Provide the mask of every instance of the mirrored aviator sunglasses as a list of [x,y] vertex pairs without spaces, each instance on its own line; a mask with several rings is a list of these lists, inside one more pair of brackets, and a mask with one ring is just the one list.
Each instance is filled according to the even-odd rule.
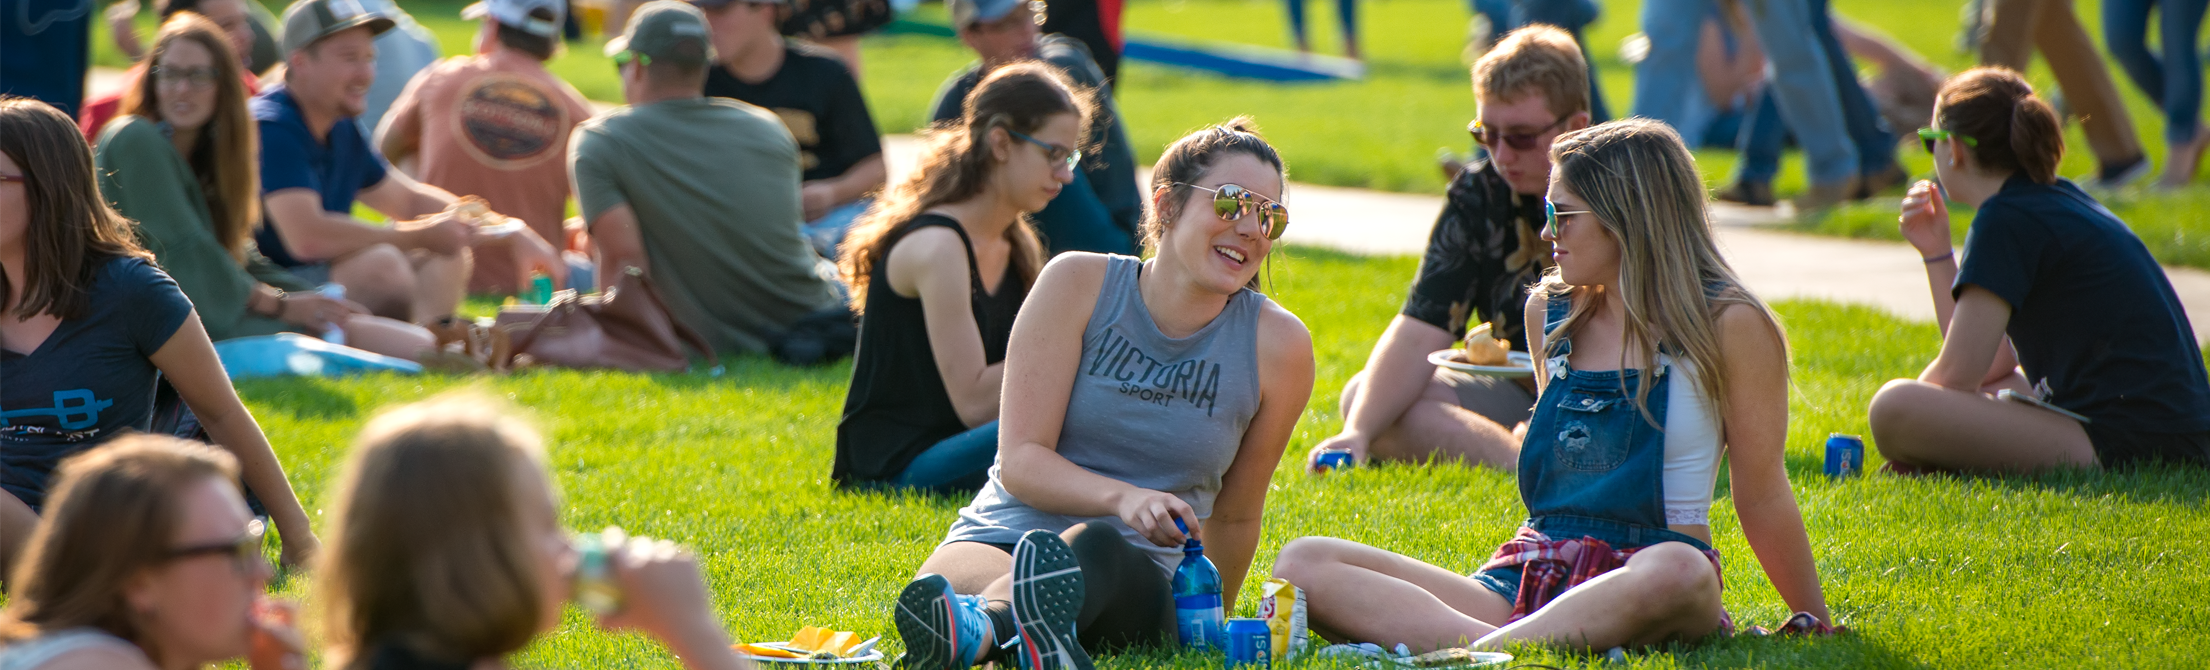
[[1553,236],[1558,235],[1560,217],[1581,214],[1593,213],[1588,210],[1576,210],[1560,211],[1554,202],[1544,199],[1544,205],[1545,221],[1544,230],[1549,232]]
[[1261,217],[1261,231],[1268,240],[1279,240],[1288,225],[1288,215],[1285,205],[1264,197],[1236,184],[1225,184],[1216,189],[1184,183],[1177,184],[1212,193],[1215,215],[1226,221],[1235,222],[1248,212],[1257,211]]

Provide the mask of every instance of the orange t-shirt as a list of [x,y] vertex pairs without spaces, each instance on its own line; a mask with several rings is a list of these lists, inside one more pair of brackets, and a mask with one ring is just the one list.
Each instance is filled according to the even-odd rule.
[[[457,57],[438,62],[415,76],[391,107],[378,134],[379,143],[386,133],[414,137],[416,171],[420,180],[459,195],[475,195],[484,198],[494,211],[520,219],[557,249],[563,246],[562,223],[570,190],[565,161],[571,130],[590,115],[590,108],[575,88],[548,72],[533,56],[501,49],[486,55]],[[518,280],[516,267],[504,252],[478,252],[469,288],[473,292],[513,292]]]

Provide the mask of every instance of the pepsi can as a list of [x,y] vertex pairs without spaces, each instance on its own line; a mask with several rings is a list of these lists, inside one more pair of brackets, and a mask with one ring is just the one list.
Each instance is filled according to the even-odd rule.
[[1338,469],[1345,469],[1355,467],[1355,460],[1352,453],[1348,450],[1329,449],[1321,452],[1315,460],[1315,469],[1319,472],[1325,472]]
[[1831,478],[1845,478],[1857,476],[1862,473],[1865,451],[1864,443],[1859,436],[1835,433],[1830,435],[1825,444],[1825,458],[1824,473]]
[[1225,633],[1227,640],[1227,659],[1229,667],[1248,666],[1266,667],[1270,665],[1272,642],[1270,629],[1264,618],[1229,618],[1227,622]]

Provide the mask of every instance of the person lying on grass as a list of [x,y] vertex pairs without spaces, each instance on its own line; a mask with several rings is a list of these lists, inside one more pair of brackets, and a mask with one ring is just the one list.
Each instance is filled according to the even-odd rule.
[[0,96],[0,271],[0,392],[0,567],[4,570],[35,524],[46,495],[49,475],[60,462],[128,432],[152,428],[158,382],[170,383],[208,435],[239,460],[244,485],[258,496],[283,538],[283,563],[300,566],[316,549],[317,540],[266,437],[235,392],[190,300],[133,236],[130,224],[101,199],[91,152],[73,122],[54,107],[33,99]]
[[916,670],[954,670],[987,661],[1014,661],[1034,670],[1092,668],[1090,654],[1128,646],[1170,642],[1176,635],[1169,581],[1185,538],[1176,521],[1209,546],[1231,603],[1255,553],[1268,484],[1312,388],[1314,369],[1311,336],[1297,318],[1256,291],[1258,273],[1289,220],[1281,201],[1285,173],[1277,153],[1241,119],[1192,132],[1166,149],[1154,168],[1145,238],[1152,260],[1076,252],[1062,255],[1045,268],[1015,324],[1006,359],[999,458],[987,482],[894,604],[894,620],[907,649],[906,667]]
[[305,668],[303,649],[287,605],[268,602],[263,594],[272,571],[262,553],[262,525],[247,508],[237,483],[237,459],[210,446],[166,436],[139,434],[118,439],[62,463],[46,514],[31,531],[30,544],[10,583],[9,603],[0,613],[0,668],[11,670],[146,670],[202,667],[208,663],[244,658],[253,670]]
[[1094,105],[1091,96],[1045,65],[1024,62],[995,70],[966,98],[961,116],[931,130],[919,168],[856,224],[843,246],[840,269],[861,319],[852,379],[838,433],[833,479],[844,485],[885,484],[892,487],[972,493],[980,488],[997,453],[999,394],[1004,378],[1004,358],[1015,318],[1044,260],[1043,245],[1028,215],[1044,208],[1072,181]]
[[[404,406],[382,414],[366,426],[340,480],[330,526],[331,543],[318,571],[328,649],[323,667],[344,670],[496,670],[507,667],[504,658],[559,625],[574,583],[580,555],[559,522],[557,493],[547,471],[540,436],[505,408],[483,401],[452,397]],[[746,668],[713,610],[695,554],[669,542],[632,538],[606,548],[606,564],[621,595],[619,610],[596,617],[604,628],[639,630],[667,645],[690,670]]]
[[1289,542],[1275,562],[1274,573],[1307,591],[1312,627],[1327,638],[1429,649],[1536,642],[1593,650],[1697,639],[1730,628],[1708,516],[1720,460],[1730,456],[1731,493],[1744,534],[1786,605],[1823,623],[1830,619],[1784,462],[1788,401],[1786,341],[1776,318],[1739,280],[1715,247],[1694,160],[1673,130],[1659,122],[1630,118],[1567,134],[1555,143],[1545,238],[1553,243],[1556,263],[1526,304],[1527,340],[1542,343],[1534,366],[1541,391],[1519,455],[1518,474],[1528,521],[1471,576],[1384,550],[1334,538],[1306,537]]
[[[1868,418],[1877,448],[1896,470],[1938,469],[2023,472],[2058,467],[2120,467],[2162,460],[2210,467],[2210,378],[2183,307],[2160,265],[2125,223],[2072,183],[2054,175],[2064,147],[2057,115],[2016,72],[1999,68],[1979,68],[1959,75],[1944,86],[1935,103],[1933,127],[1919,132],[1934,161],[1940,186],[1921,180],[1902,201],[1901,230],[1925,260],[1943,340],[1939,354],[1917,379],[1891,380],[1871,400]],[[1977,208],[1959,263],[1951,247],[1951,226],[1944,196]],[[1998,395],[2005,391],[2055,408],[2006,401]]]

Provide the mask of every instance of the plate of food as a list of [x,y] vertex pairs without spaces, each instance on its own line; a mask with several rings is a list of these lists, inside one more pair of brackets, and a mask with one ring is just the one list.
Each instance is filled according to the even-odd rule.
[[447,210],[462,222],[473,226],[478,235],[486,237],[501,237],[519,232],[526,226],[521,220],[499,214],[491,210],[487,202],[480,197],[471,195],[460,198],[448,206]]
[[1533,375],[1532,358],[1528,353],[1511,350],[1508,342],[1491,336],[1492,324],[1483,323],[1468,332],[1463,348],[1442,349],[1431,353],[1427,358],[1431,363],[1440,367],[1472,374],[1508,377],[1527,377]]
[[734,644],[731,648],[745,658],[758,662],[801,665],[853,665],[879,662],[885,654],[874,648],[880,637],[861,640],[856,633],[809,626],[801,629],[790,641]]

